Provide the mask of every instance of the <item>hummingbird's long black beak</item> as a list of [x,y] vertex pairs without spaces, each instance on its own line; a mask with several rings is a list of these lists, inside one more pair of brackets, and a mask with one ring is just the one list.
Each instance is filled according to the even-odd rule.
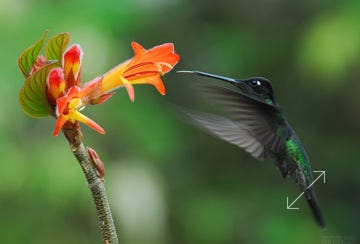
[[237,80],[235,79],[222,76],[217,75],[204,72],[200,71],[189,71],[186,70],[182,71],[177,71],[177,73],[189,73],[198,75],[208,77],[217,79],[222,80],[223,80],[234,85],[238,84],[242,82],[241,80]]

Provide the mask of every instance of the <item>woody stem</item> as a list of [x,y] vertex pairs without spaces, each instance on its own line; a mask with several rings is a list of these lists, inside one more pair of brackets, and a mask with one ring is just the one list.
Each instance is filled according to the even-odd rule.
[[64,129],[63,131],[66,137],[69,141],[71,146],[72,151],[79,163],[84,173],[96,207],[99,222],[103,240],[104,244],[119,244],[118,239],[112,215],[107,197],[104,181],[98,177],[97,172],[93,164],[89,158],[87,151],[81,139],[81,132],[76,129]]

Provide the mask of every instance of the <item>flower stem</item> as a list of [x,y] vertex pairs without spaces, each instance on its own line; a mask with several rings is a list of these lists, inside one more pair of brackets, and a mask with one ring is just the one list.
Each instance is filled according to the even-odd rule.
[[89,160],[87,150],[82,142],[73,152],[79,163],[84,173],[86,178],[96,207],[99,220],[100,227],[102,234],[104,243],[108,244],[117,244],[118,240],[116,231],[110,208],[106,193],[105,186],[103,180],[98,177],[95,169],[93,165]]
[[72,151],[79,163],[84,173],[96,207],[101,231],[102,233],[103,240],[105,244],[119,244],[118,239],[112,215],[107,197],[104,183],[103,179],[99,178],[96,170],[93,164],[90,159],[87,151],[81,139],[81,132],[75,129],[73,130],[63,130],[66,137],[69,141],[71,146]]

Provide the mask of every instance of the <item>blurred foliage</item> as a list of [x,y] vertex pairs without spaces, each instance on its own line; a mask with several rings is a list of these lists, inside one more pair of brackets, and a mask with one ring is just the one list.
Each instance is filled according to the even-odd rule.
[[0,108],[0,152],[2,156],[2,165],[0,173],[0,202],[1,206],[0,243],[101,243],[94,207],[80,168],[62,137],[53,138],[51,134],[55,121],[51,118],[39,120],[27,117],[21,110],[17,99],[23,78],[16,65],[18,54],[48,29],[51,35],[66,31],[71,33],[71,42],[80,43],[84,51],[83,80],[88,80],[104,72],[123,60],[132,56],[130,43],[133,39],[148,48],[164,42],[173,42],[182,59],[175,69],[196,69],[234,77],[265,76],[272,80],[277,98],[305,146],[312,161],[314,170],[326,170],[326,184],[317,184],[316,189],[328,226],[325,231],[320,231],[314,222],[304,200],[300,199],[297,204],[300,210],[286,210],[286,197],[295,198],[298,193],[291,180],[283,179],[270,161],[258,162],[244,152],[183,123],[172,104],[180,102],[191,106],[199,100],[191,88],[190,76],[173,72],[163,78],[167,87],[167,97],[162,97],[151,86],[137,86],[135,105],[130,102],[125,91],[119,91],[115,98],[100,107],[86,109],[85,113],[104,127],[107,133],[104,137],[84,127],[85,142],[99,153],[106,165],[107,174],[106,183],[120,238],[122,243],[322,243],[350,238],[359,242],[360,215],[358,210],[360,187],[358,155],[359,151],[360,95],[360,63],[360,5],[358,0],[338,1],[311,1],[259,0],[255,1],[125,0],[84,1],[2,0],[0,4],[0,80],[1,103]]

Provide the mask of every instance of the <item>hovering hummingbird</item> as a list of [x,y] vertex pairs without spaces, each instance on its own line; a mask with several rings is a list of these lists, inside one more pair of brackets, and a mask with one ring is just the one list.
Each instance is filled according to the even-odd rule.
[[195,125],[204,129],[219,138],[242,148],[257,159],[261,160],[269,158],[273,160],[283,176],[292,178],[304,194],[311,209],[314,217],[319,226],[323,228],[326,226],[312,186],[313,178],[310,162],[303,146],[275,100],[272,86],[269,80],[261,77],[257,77],[244,79],[234,79],[198,71],[178,71],[222,80],[233,85],[229,88],[213,85],[208,85],[201,87],[204,91],[216,104],[220,105],[229,114],[230,118],[212,114],[187,110],[184,111],[190,118]]

